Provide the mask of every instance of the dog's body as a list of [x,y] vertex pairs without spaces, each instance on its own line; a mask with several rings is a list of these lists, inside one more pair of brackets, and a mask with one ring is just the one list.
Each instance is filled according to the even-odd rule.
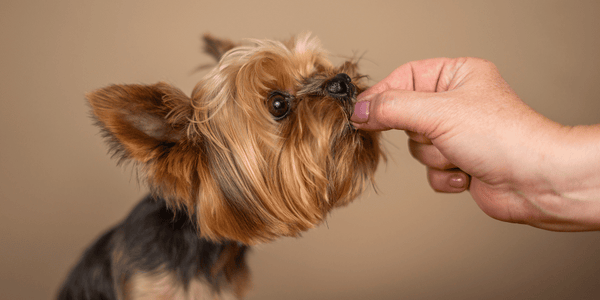
[[113,153],[123,161],[132,161],[140,167],[153,193],[139,204],[124,221],[100,237],[86,252],[61,289],[58,299],[201,299],[243,297],[250,283],[245,256],[250,245],[275,239],[280,236],[294,236],[321,223],[332,208],[346,205],[359,195],[367,181],[371,180],[382,154],[377,133],[358,131],[349,123],[357,94],[365,88],[355,62],[348,61],[339,67],[333,67],[327,59],[317,40],[304,35],[284,43],[273,41],[258,41],[251,47],[205,35],[206,51],[220,62],[197,86],[190,97],[165,82],[152,85],[114,85],[87,95],[93,114],[109,142]]
[[222,242],[218,243],[199,238],[195,226],[184,212],[175,212],[166,206],[166,201],[149,196],[140,202],[125,220],[104,234],[86,251],[80,262],[70,274],[58,299],[205,299],[209,296],[231,293],[241,295],[249,283],[248,272],[244,258],[248,247],[236,242]]

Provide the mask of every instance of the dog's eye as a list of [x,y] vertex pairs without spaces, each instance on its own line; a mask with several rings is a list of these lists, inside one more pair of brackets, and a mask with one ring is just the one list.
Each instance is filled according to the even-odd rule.
[[286,117],[291,110],[290,97],[280,93],[274,93],[269,97],[268,104],[268,108],[270,113],[276,120],[280,120]]

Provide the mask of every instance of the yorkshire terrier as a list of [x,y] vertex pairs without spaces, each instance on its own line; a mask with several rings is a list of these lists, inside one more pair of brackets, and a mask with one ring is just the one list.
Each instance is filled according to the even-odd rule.
[[194,88],[190,97],[168,83],[161,82],[151,85],[112,85],[86,95],[93,115],[118,162],[134,162],[153,193],[138,204],[125,220],[102,235],[83,255],[66,280],[57,299],[173,299],[242,298],[248,290],[250,281],[245,259],[250,246],[284,236],[296,237],[302,232],[319,225],[333,208],[347,205],[361,193],[374,174],[383,153],[380,147],[379,133],[356,130],[350,122],[357,94],[366,89],[365,76],[359,74],[356,60],[349,60],[337,67],[333,66],[317,39],[305,33],[287,41],[256,40],[247,45],[205,35],[205,51],[219,62]]

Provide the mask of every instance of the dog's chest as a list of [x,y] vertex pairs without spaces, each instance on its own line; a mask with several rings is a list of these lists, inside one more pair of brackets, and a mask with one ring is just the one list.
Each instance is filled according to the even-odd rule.
[[186,288],[179,282],[174,274],[157,273],[159,274],[144,274],[134,275],[127,284],[124,300],[216,300],[222,300],[237,299],[230,291],[222,291],[217,294],[204,280],[198,279],[192,279]]

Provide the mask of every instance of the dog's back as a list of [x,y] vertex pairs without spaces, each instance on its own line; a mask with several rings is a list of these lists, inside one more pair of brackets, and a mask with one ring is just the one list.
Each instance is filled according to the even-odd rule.
[[117,299],[114,292],[111,268],[111,257],[110,259],[112,239],[116,229],[112,229],[104,234],[86,251],[81,260],[70,273],[59,294],[58,299],[63,300],[96,299],[108,300]]

